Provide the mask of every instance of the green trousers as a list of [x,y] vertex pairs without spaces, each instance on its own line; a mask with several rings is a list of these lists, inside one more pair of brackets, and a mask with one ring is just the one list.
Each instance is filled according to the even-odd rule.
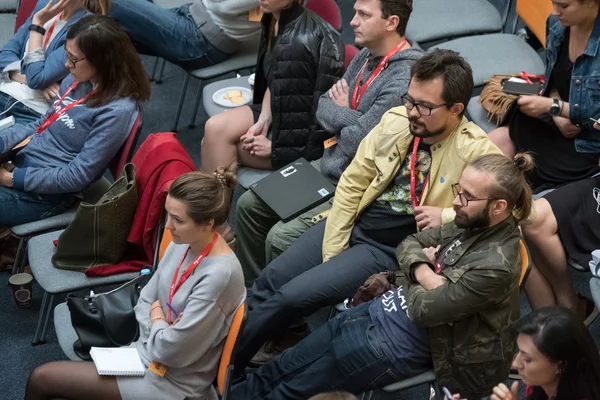
[[251,287],[253,282],[270,262],[282,253],[301,235],[320,220],[317,216],[322,212],[331,208],[333,198],[326,202],[308,211],[296,218],[286,223],[282,222],[276,214],[251,191],[246,191],[238,200],[236,210],[236,252],[242,266],[247,287]]

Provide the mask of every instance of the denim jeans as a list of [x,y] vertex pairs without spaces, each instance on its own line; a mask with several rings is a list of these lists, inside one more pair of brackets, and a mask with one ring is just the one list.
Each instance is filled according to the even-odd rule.
[[50,217],[64,212],[72,206],[76,200],[76,196],[72,194],[39,194],[26,192],[11,188],[0,186],[0,227],[4,228],[31,222]]
[[353,230],[349,248],[325,263],[322,262],[322,245],[325,226],[324,220],[307,231],[282,254],[266,267],[254,283],[247,301],[249,311],[243,334],[240,338],[236,358],[236,372],[242,371],[264,342],[278,337],[301,318],[310,315],[326,305],[334,305],[355,294],[358,288],[373,274],[388,270],[397,270],[397,264],[394,248],[378,245],[364,235],[358,227]]
[[196,26],[195,22],[189,14],[189,4],[170,9],[164,9],[146,0],[112,0],[109,16],[115,19],[128,34],[138,50],[142,53],[161,57],[186,69],[193,69],[202,68],[219,63],[227,59],[228,55],[217,49],[208,41]]
[[[25,125],[40,118],[41,118],[41,114],[24,105],[23,103],[19,103],[12,106],[9,111],[1,115],[0,116],[0,120],[1,120],[7,117],[14,116],[16,124],[21,124]],[[5,93],[0,92],[0,113],[1,113],[9,109],[17,100],[11,96]]]
[[304,400],[318,393],[329,391],[347,391],[358,394],[368,390],[385,386],[404,378],[402,371],[398,371],[382,352],[376,328],[368,312],[370,303],[366,303],[342,313],[330,320],[295,346],[285,351],[265,364],[254,373],[249,374],[245,381],[233,387],[232,399]]

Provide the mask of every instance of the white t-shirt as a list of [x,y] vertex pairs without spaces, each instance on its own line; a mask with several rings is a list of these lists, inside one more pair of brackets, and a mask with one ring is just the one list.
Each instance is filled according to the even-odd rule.
[[[49,104],[45,99],[40,91],[31,89],[27,85],[14,81],[7,83],[0,83],[0,91],[18,100],[21,100],[23,104],[41,114],[43,114],[47,111]],[[58,16],[47,22],[44,26],[46,33],[42,39],[42,43],[45,43],[46,37],[51,26],[57,19],[55,27],[48,42],[48,44],[54,39],[66,24],[68,21],[57,20]],[[29,38],[24,46],[27,50],[29,43]],[[15,62],[20,65],[20,61]]]

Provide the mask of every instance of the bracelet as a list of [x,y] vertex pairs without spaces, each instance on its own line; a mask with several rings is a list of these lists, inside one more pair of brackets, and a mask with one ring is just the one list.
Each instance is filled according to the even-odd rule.
[[160,305],[156,305],[158,306],[153,306],[155,307],[151,308],[150,312],[151,312],[155,309],[160,308],[162,307]]
[[562,116],[563,109],[564,105],[564,101],[560,100],[560,105],[561,103],[559,114],[559,116]]
[[148,323],[147,326],[147,330],[150,330],[152,322],[158,320],[162,320],[160,319],[164,320],[165,319],[161,316],[159,316],[157,317],[151,318]]

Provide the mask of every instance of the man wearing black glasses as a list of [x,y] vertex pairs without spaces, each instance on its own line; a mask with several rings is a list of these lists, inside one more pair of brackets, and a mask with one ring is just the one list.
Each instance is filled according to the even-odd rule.
[[[457,185],[452,185],[454,193],[453,208],[456,214],[454,221],[407,237],[397,249],[397,265],[385,274],[386,278],[399,286],[381,290],[381,296],[371,300],[361,296],[363,302],[336,316],[291,349],[287,350],[248,376],[246,381],[233,388],[232,397],[236,399],[304,399],[312,394],[332,390],[345,390],[356,394],[381,387],[417,375],[433,368],[439,385],[448,387],[452,393],[460,393],[460,398],[477,399],[490,395],[496,381],[506,381],[511,363],[516,335],[515,324],[519,316],[519,287],[521,268],[519,223],[532,213],[532,195],[524,174],[534,166],[528,154],[517,154],[513,161],[500,154],[488,154],[472,160],[464,170]],[[385,276],[379,273],[374,278]]]
[[265,353],[273,354],[284,346],[276,340],[292,325],[298,325],[300,319],[327,305],[336,304],[353,295],[363,282],[372,274],[397,268],[395,249],[404,238],[411,234],[454,220],[452,184],[458,182],[463,170],[470,161],[481,155],[500,152],[481,129],[466,119],[463,114],[473,88],[472,69],[458,53],[447,50],[433,50],[417,61],[411,69],[411,80],[402,107],[392,108],[360,144],[356,156],[340,178],[332,208],[328,218],[307,231],[285,252],[266,267],[253,285],[248,301],[250,312],[240,343],[240,352],[236,357],[238,369],[246,365],[264,343],[263,349],[253,361],[264,360]]

